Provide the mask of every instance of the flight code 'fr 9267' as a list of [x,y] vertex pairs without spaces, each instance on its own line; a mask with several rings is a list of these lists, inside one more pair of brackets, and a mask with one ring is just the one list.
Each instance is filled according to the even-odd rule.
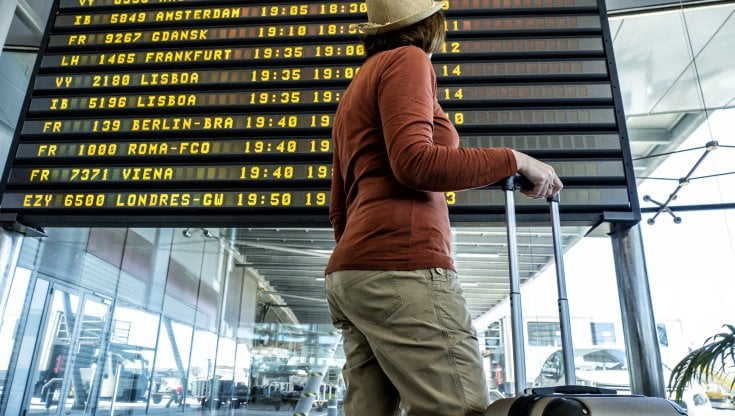
[[[289,39],[309,37],[313,38],[317,37],[322,38],[353,36],[359,34],[355,24],[351,22],[331,22],[325,23],[283,24],[271,25],[247,25],[185,29],[118,31],[102,33],[85,33],[50,35],[48,48],[70,47],[77,48],[113,45],[146,45],[176,42],[205,43],[210,41],[235,40],[249,41],[255,39]],[[592,31],[600,30],[600,18],[595,15],[580,16],[533,16],[521,18],[494,18],[490,17],[455,19],[448,19],[445,24],[446,32],[481,32],[516,31],[549,33],[558,30],[568,31],[572,29]]]
[[199,44],[210,42],[222,41],[264,39],[289,39],[301,37],[332,37],[342,35],[349,35],[353,36],[358,33],[355,27],[347,23],[331,23],[329,24],[301,25],[283,25],[273,26],[208,28],[118,32],[78,34],[51,35],[48,46],[49,50],[64,47],[71,47],[75,48],[121,45],[150,45],[189,42]]

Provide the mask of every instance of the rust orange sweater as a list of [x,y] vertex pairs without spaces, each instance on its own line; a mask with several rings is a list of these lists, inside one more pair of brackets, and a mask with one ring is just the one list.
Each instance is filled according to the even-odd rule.
[[330,218],[337,243],[326,269],[327,273],[340,270],[411,270],[438,267],[454,269],[451,257],[451,236],[445,192],[484,186],[516,173],[515,158],[509,149],[459,148],[459,136],[437,101],[436,76],[428,56],[418,47],[406,46],[376,54],[367,59],[340,100],[333,123],[334,169],[331,190]]

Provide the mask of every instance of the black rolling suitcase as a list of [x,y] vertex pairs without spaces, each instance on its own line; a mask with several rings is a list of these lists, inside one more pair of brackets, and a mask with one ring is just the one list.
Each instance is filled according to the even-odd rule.
[[575,385],[576,381],[563,260],[563,250],[560,229],[561,223],[559,213],[559,194],[549,199],[550,211],[556,268],[560,324],[565,381],[566,385],[562,386],[525,389],[525,366],[519,270],[517,245],[514,191],[524,185],[525,178],[517,176],[504,179],[502,186],[505,196],[510,278],[511,319],[516,397],[496,400],[487,409],[485,416],[680,416],[688,413],[670,400],[639,395],[618,395],[614,390]]
[[520,397],[501,399],[494,402],[487,409],[485,416],[656,416],[676,416],[687,415],[686,411],[671,401],[660,398],[656,398],[637,395],[617,395],[613,390],[599,389],[582,386],[560,386],[531,389],[529,394]]

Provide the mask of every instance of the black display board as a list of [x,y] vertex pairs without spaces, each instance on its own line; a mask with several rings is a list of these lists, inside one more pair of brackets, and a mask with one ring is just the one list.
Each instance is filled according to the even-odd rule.
[[[364,2],[307,1],[295,2],[120,0],[60,0],[54,5],[4,178],[1,212],[27,225],[130,226],[204,225],[239,226],[327,225],[331,166],[330,130],[336,106],[349,81],[357,74],[365,55],[353,24],[367,20]],[[451,0],[446,10],[448,35],[443,51],[433,56],[440,102],[461,134],[461,146],[514,147],[554,165],[565,184],[562,196],[562,222],[590,225],[605,221],[635,221],[639,216],[629,152],[603,2],[595,0]],[[503,194],[495,187],[446,194],[454,224],[503,222]],[[532,222],[545,216],[545,201],[517,198],[519,220]]]

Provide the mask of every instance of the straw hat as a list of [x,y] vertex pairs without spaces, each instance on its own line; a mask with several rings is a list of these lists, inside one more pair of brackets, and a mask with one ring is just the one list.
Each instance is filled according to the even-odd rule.
[[368,22],[356,25],[363,34],[372,35],[398,30],[418,22],[432,15],[441,9],[448,0],[366,0],[367,6]]

